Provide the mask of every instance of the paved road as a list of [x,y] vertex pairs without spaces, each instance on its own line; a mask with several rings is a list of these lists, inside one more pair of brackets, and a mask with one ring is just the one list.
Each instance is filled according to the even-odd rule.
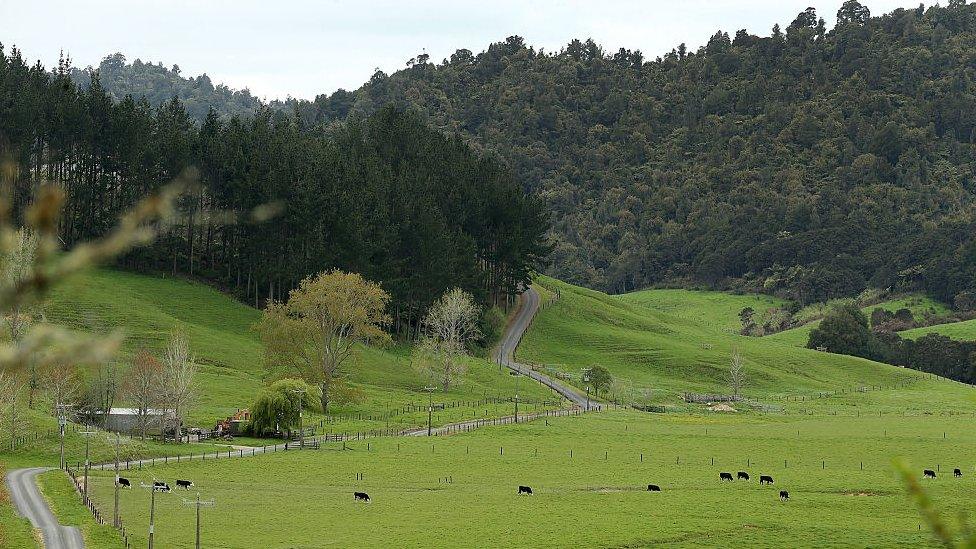
[[[520,306],[513,320],[507,328],[502,340],[494,352],[494,359],[511,369],[529,377],[549,387],[574,404],[585,409],[587,405],[587,398],[569,385],[538,372],[523,364],[516,362],[514,356],[521,339],[531,324],[540,307],[540,296],[531,286],[521,295]],[[601,408],[600,404],[590,401],[589,410],[597,410]]]
[[41,473],[50,470],[50,468],[37,467],[33,468],[17,469],[9,472],[6,478],[7,486],[12,500],[19,514],[30,520],[34,527],[41,530],[45,549],[84,549],[84,542],[78,528],[60,525],[41,494],[36,481],[36,476]]

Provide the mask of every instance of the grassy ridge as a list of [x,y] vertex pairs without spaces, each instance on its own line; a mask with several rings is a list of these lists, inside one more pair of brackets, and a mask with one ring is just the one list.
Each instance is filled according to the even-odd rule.
[[934,333],[942,335],[958,340],[972,341],[976,339],[976,319],[973,319],[965,321],[929,326],[898,332],[905,338],[915,339],[927,334]]
[[[619,296],[612,296],[543,278],[542,285],[560,289],[561,298],[539,314],[522,343],[519,355],[533,362],[547,365],[577,375],[580,368],[595,364],[603,364],[626,385],[622,390],[652,390],[660,401],[675,400],[681,391],[722,392],[727,390],[727,371],[731,350],[737,347],[745,359],[749,380],[748,393],[760,397],[780,397],[791,394],[838,390],[861,385],[892,385],[914,377],[913,372],[861,359],[797,348],[765,338],[743,336],[723,330],[735,316],[740,305],[751,303],[762,304],[764,299],[750,296],[719,296],[657,290]],[[675,302],[688,295],[695,296],[688,308],[676,307]]]

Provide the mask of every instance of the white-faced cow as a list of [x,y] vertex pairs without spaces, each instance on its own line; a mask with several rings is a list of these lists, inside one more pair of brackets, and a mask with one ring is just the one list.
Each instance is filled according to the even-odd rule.
[[362,501],[366,503],[368,503],[371,501],[369,496],[367,493],[363,492],[354,492],[354,500],[357,501]]
[[183,480],[177,479],[176,483],[177,487],[183,488],[186,490],[188,490],[195,485],[193,482],[188,480]]
[[781,501],[788,501],[790,498],[789,492],[785,490],[781,490],[780,493],[780,497]]
[[936,474],[934,470],[925,469],[923,472],[923,478],[930,478],[934,479],[936,478]]
[[961,477],[963,476],[961,471],[959,468],[955,468],[954,471],[954,477]]
[[160,492],[170,492],[171,490],[167,483],[159,481],[154,481],[153,486],[153,490]]

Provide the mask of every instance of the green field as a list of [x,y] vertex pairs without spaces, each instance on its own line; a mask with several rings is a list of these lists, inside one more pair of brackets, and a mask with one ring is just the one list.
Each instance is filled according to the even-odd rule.
[[[892,458],[904,457],[914,469],[936,468],[940,478],[924,483],[947,517],[976,512],[971,493],[976,484],[976,391],[965,385],[866,360],[794,347],[775,340],[737,335],[733,330],[742,307],[775,307],[776,301],[762,297],[679,290],[653,290],[614,297],[544,278],[539,280],[544,302],[558,290],[559,298],[541,310],[517,353],[521,360],[578,377],[581,368],[602,363],[617,378],[613,396],[664,404],[669,413],[647,413],[617,409],[575,417],[551,418],[442,437],[383,437],[345,444],[327,444],[317,451],[291,451],[245,458],[185,461],[125,472],[134,483],[187,478],[197,483],[193,491],[158,495],[156,533],[160,547],[192,547],[193,513],[182,498],[215,498],[217,506],[203,510],[205,547],[440,546],[502,545],[517,547],[688,545],[753,546],[885,546],[930,545],[933,540],[893,471]],[[412,386],[418,382],[412,370],[394,365],[407,357],[407,348],[366,351],[358,382],[370,398],[327,423],[330,429],[377,426],[354,415],[421,398]],[[202,362],[216,369],[200,391],[224,382],[221,372],[241,372],[259,387],[263,371],[248,356],[216,365],[224,339],[206,333],[231,324],[197,311],[200,333],[192,336]],[[735,403],[736,413],[709,412],[706,406],[682,402],[682,391],[726,393],[729,356],[734,347],[746,359],[748,403]],[[122,491],[122,516],[135,547],[145,544],[149,493],[138,488]],[[487,387],[505,393],[516,380],[484,362],[475,364],[455,398],[475,397]],[[118,546],[93,524],[86,524],[51,474],[44,482],[61,514],[79,520],[91,548]],[[104,516],[112,512],[112,473],[95,472],[91,492]],[[435,414],[435,424],[506,412],[501,404],[487,411],[453,407]],[[114,278],[154,287],[154,279],[105,271],[90,276]],[[718,472],[748,470],[753,481],[720,482]],[[370,493],[372,504],[357,504],[351,496],[356,489]],[[519,393],[546,396],[547,392],[522,381]],[[776,480],[774,487],[759,487],[757,474],[771,474]],[[253,336],[238,328],[236,341],[253,346]],[[520,483],[533,487],[533,497],[515,495]],[[159,319],[144,323],[139,333],[150,334]],[[163,294],[196,285],[177,281],[161,282],[178,285]],[[186,324],[190,318],[176,308],[171,316]],[[778,500],[779,489],[789,490],[791,502]],[[661,485],[662,493],[645,492],[649,483]],[[144,344],[159,345],[163,338],[143,337]],[[965,472],[960,480],[950,476],[956,466]],[[243,316],[257,313],[234,303]],[[120,311],[118,325],[132,326]],[[419,414],[406,414],[410,421],[423,422]]]
[[[264,368],[261,345],[250,328],[261,313],[204,285],[179,279],[154,277],[110,270],[98,270],[73,278],[55,290],[44,308],[45,321],[85,332],[102,333],[121,328],[126,337],[123,351],[118,361],[122,371],[140,348],[160,352],[175,327],[185,329],[199,370],[196,380],[198,399],[189,416],[189,424],[210,427],[215,421],[251,404],[259,390],[273,377]],[[350,368],[350,383],[363,394],[363,400],[334,407],[329,418],[309,413],[307,423],[316,426],[319,432],[350,433],[375,429],[418,427],[426,424],[428,395],[422,389],[431,383],[410,367],[410,347],[401,344],[387,349],[363,348]],[[432,416],[435,425],[477,418],[506,416],[513,412],[513,404],[507,401],[518,391],[524,413],[543,409],[542,400],[559,401],[548,389],[509,375],[483,358],[471,358],[462,383],[447,392],[435,391],[432,399],[447,406]],[[0,464],[8,469],[36,465],[57,466],[59,449],[56,421],[50,412],[50,404],[41,396],[33,410],[21,403],[19,435],[40,435],[10,450],[5,436],[0,451]],[[121,451],[121,459],[201,453],[223,447],[209,444],[180,445],[125,439]],[[25,531],[25,524],[14,516],[11,507],[0,498],[0,535],[12,537]],[[107,461],[115,455],[111,437],[104,434],[91,438],[90,453],[92,461]],[[65,441],[66,459],[73,464],[84,459],[85,438],[76,431],[69,429]],[[264,444],[261,440],[243,439],[233,444]],[[415,406],[411,411],[390,415],[406,406]],[[477,404],[487,398],[500,401]]]
[[[132,480],[189,478],[197,484],[193,491],[157,495],[156,537],[168,547],[191,547],[194,516],[180,501],[196,494],[216,500],[216,506],[204,510],[204,541],[209,547],[438,546],[498,545],[524,547],[683,545],[756,546],[901,546],[930,544],[930,536],[892,471],[891,457],[903,456],[916,468],[938,468],[943,475],[927,484],[935,501],[949,513],[976,511],[971,494],[976,484],[976,435],[971,417],[870,418],[660,415],[615,411],[504,427],[489,427],[462,436],[373,440],[368,451],[364,443],[318,450],[212,462],[200,462],[125,473]],[[123,490],[122,515],[138,546],[145,540],[149,494],[142,489]],[[91,486],[103,509],[111,509],[112,475],[100,473]],[[719,471],[750,471],[753,481],[720,482]],[[774,487],[762,487],[756,482],[760,473],[774,476]],[[355,503],[352,491],[367,491],[371,504]],[[534,489],[531,497],[515,495],[520,483]],[[965,470],[962,480],[945,474],[955,466]],[[789,490],[791,502],[778,501],[779,489]],[[662,493],[645,492],[648,483],[661,485]]]
[[971,320],[923,327],[899,332],[903,337],[915,339],[924,335],[932,333],[943,335],[958,340],[971,341],[976,340],[976,319]]

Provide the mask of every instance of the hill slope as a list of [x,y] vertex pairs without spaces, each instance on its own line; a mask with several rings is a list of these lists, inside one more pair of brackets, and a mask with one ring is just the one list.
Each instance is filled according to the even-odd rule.
[[[775,403],[787,397],[817,395],[822,392],[853,392],[856,387],[890,386],[913,381],[920,373],[863,359],[799,348],[770,339],[742,336],[722,329],[735,321],[739,305],[769,303],[763,298],[704,292],[657,290],[612,296],[545,278],[539,284],[559,291],[560,297],[539,314],[518,350],[521,358],[578,377],[582,368],[598,364],[607,367],[620,382],[615,392],[625,399],[650,392],[649,401],[675,404],[683,391],[728,393],[728,367],[732,350],[737,348],[745,360],[748,382],[746,395]],[[938,389],[898,392],[859,400],[905,409],[916,407],[927,409],[936,402],[951,407],[974,402],[972,392],[960,384],[941,381]],[[687,296],[688,308],[676,307],[677,296]]]
[[[199,399],[190,419],[204,426],[249,405],[269,375],[264,367],[262,347],[250,327],[260,317],[260,311],[242,304],[205,285],[180,279],[163,278],[110,270],[98,270],[71,280],[56,290],[45,310],[48,321],[85,331],[103,331],[118,327],[127,334],[122,364],[142,346],[155,352],[162,349],[173,329],[179,326],[186,330],[196,362],[201,366],[197,380]],[[350,367],[350,380],[365,396],[364,402],[337,407],[335,412],[341,415],[362,412],[376,412],[408,403],[426,401],[428,396],[420,390],[429,383],[410,367],[410,347],[398,346],[388,349],[363,348]],[[434,394],[437,400],[476,400],[486,396],[507,397],[514,393],[516,380],[481,359],[470,359],[468,372],[461,385],[445,394]],[[549,397],[549,391],[523,383],[520,391],[528,400]]]
[[527,187],[545,200],[554,215],[557,245],[550,274],[563,280],[611,291],[629,291],[661,280],[690,278],[712,284],[733,277],[807,303],[856,294],[865,287],[919,286],[946,302],[976,283],[972,176],[976,170],[976,120],[968,107],[976,98],[976,83],[970,62],[976,53],[976,5],[954,2],[948,7],[919,8],[917,2],[887,15],[868,17],[866,7],[848,1],[829,32],[811,7],[762,37],[726,28],[695,53],[681,46],[658,60],[646,60],[638,50],[605,51],[595,42],[574,40],[559,52],[541,52],[515,35],[476,54],[463,49],[438,64],[421,55],[406,69],[389,75],[379,72],[357,92],[340,91],[298,108],[304,118],[326,122],[373,111],[390,102],[412,105],[440,127],[463,134],[504,156]]

